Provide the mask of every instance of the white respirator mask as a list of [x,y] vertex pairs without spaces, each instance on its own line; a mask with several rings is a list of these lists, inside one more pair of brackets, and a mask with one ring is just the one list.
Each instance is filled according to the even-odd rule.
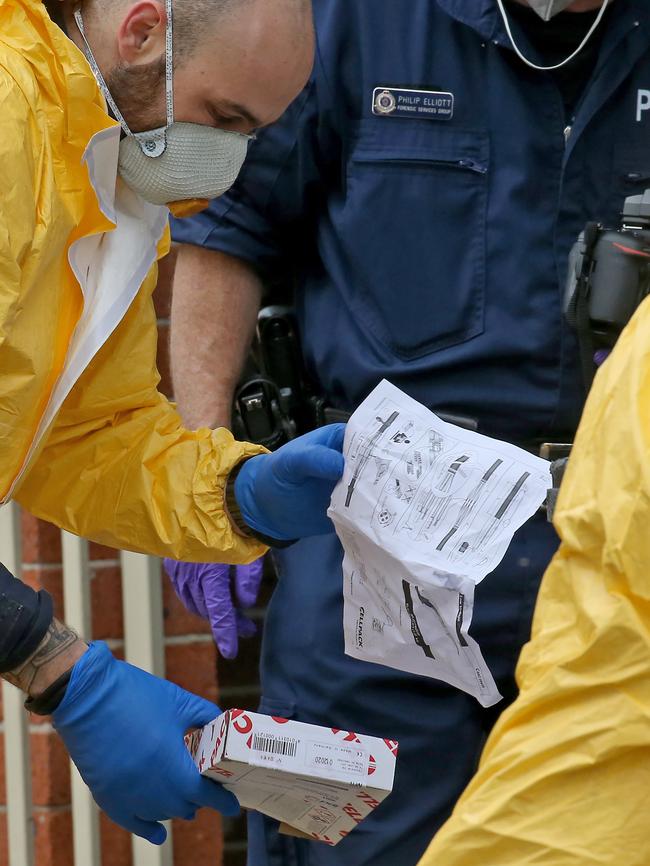
[[527,0],[528,5],[544,20],[548,21],[557,14],[567,8],[574,0]]
[[[550,66],[540,66],[527,59],[517,45],[513,36],[507,14],[505,10],[503,0],[497,0],[497,2],[508,36],[517,55],[525,64],[534,69],[542,71],[551,71],[559,69],[573,60],[584,48],[601,22],[610,0],[603,0],[599,13],[579,46],[564,60],[557,64]],[[543,20],[548,21],[571,4],[574,0],[527,0],[527,5],[533,9]]]
[[165,79],[166,111],[166,125],[156,129],[135,133],[131,131],[113,98],[98,66],[86,37],[80,9],[75,9],[74,16],[85,46],[86,56],[99,86],[124,134],[119,147],[118,171],[125,182],[146,201],[158,205],[166,205],[193,200],[208,200],[223,194],[233,185],[245,159],[249,142],[255,136],[215,128],[200,124],[174,121],[172,25],[172,0],[166,0]]

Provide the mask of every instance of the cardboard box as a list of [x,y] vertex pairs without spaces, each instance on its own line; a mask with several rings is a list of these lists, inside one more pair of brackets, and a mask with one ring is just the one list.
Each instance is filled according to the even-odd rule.
[[200,730],[187,735],[188,747],[201,773],[220,782],[237,797],[242,807],[257,810],[287,825],[286,831],[335,845],[380,804],[392,790],[398,742],[240,710],[231,709]]

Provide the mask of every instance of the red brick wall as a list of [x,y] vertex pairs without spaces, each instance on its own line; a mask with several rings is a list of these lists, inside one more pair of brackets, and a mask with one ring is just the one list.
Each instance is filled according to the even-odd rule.
[[[185,611],[175,596],[168,580],[163,577],[166,670],[169,679],[222,705],[255,708],[257,701],[257,680],[258,638],[245,643],[239,661],[222,664],[221,692],[218,696],[216,651],[207,624]],[[36,866],[73,866],[69,765],[64,747],[48,720],[32,716],[30,722],[36,853]],[[194,822],[173,822],[174,866],[243,866],[245,862],[245,822],[243,818],[222,821],[214,811],[202,810]],[[92,544],[90,548],[92,589],[92,638],[105,640],[118,656],[123,650],[123,632],[121,582],[118,554],[114,550]],[[60,531],[54,527],[23,514],[23,579],[38,588],[44,587],[52,594],[58,616],[62,615],[62,576]],[[103,866],[131,866],[131,846],[128,834],[102,816],[101,827]],[[164,393],[170,393],[168,350],[169,311],[169,290],[163,285],[155,295],[159,319],[159,365]],[[0,736],[0,866],[23,866],[8,862],[5,803],[4,738]],[[260,610],[254,616],[261,619]]]

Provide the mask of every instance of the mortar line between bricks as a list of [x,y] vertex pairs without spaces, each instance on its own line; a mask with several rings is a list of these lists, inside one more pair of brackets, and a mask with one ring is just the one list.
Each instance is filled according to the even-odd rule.
[[[164,642],[166,646],[184,645],[188,645],[193,643],[210,644],[214,642],[213,638],[210,634],[192,633],[181,635],[165,636]],[[124,645],[124,640],[119,638],[102,638],[101,641],[107,644],[111,650],[119,649],[123,649]]]
[[[52,724],[48,722],[36,723],[30,722],[28,726],[29,732],[35,734],[47,734],[55,732],[55,730]],[[0,724],[0,735],[4,734],[6,730],[4,720]]]
[[[40,569],[46,571],[53,571],[62,568],[62,562],[30,562],[22,561],[22,569],[32,570],[30,569]],[[88,564],[90,568],[112,568],[120,566],[120,558],[114,558],[112,559],[90,559]]]
[[69,804],[46,806],[33,804],[32,811],[34,815],[60,814],[61,813],[71,812],[71,803],[67,803]]
[[33,570],[38,569],[44,571],[52,571],[59,570],[63,567],[61,562],[50,563],[34,562],[22,562],[22,570]]
[[167,636],[165,638],[165,646],[184,645],[194,643],[213,643],[214,641],[212,635],[195,633],[188,633],[190,634]]

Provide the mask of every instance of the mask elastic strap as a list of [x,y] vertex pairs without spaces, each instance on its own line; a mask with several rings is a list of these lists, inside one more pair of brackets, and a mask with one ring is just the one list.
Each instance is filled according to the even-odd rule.
[[172,0],[165,0],[166,14],[165,51],[165,83],[166,125],[161,128],[140,133],[132,132],[112,96],[95,58],[86,36],[80,6],[75,9],[73,15],[84,44],[84,53],[99,86],[114,116],[121,126],[125,134],[136,139],[144,154],[150,157],[160,156],[166,150],[166,131],[173,122],[174,118],[173,79],[173,39]]
[[168,128],[174,121],[173,75],[173,9],[172,0],[165,0],[166,15],[167,19],[166,23],[165,44],[165,86],[166,108],[166,123]]
[[146,156],[154,158],[160,156],[165,152],[167,144],[166,132],[174,121],[173,76],[173,15],[172,0],[165,0],[166,19],[165,40],[165,88],[166,126],[133,135],[138,142],[142,151]]
[[572,54],[560,63],[550,66],[540,66],[535,64],[524,55],[516,44],[502,0],[496,0],[509,38],[516,54],[525,64],[534,69],[540,71],[554,71],[566,65],[578,55],[586,45],[599,25],[604,15],[609,0],[603,0],[601,8],[594,22],[582,41]]
[[134,135],[131,131],[123,116],[115,102],[94,57],[86,36],[80,6],[73,11],[74,18],[82,38],[84,45],[84,53],[99,86],[110,108],[126,135],[132,136]]

